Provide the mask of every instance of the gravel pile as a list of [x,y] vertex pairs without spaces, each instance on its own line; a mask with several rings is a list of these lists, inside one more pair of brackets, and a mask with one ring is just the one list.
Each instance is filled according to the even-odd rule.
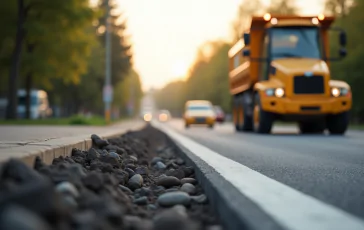
[[61,157],[54,159],[52,165],[46,165],[37,158],[33,170],[14,158],[0,165],[0,229],[35,230],[44,230],[55,229],[66,230],[70,229],[81,230],[170,230],[222,230],[218,220],[195,177],[193,168],[186,165],[184,161],[176,155],[176,152],[163,133],[147,125],[144,129],[134,132],[129,132],[116,139],[103,140],[95,134],[91,136],[94,146],[88,151],[73,149],[71,157]]

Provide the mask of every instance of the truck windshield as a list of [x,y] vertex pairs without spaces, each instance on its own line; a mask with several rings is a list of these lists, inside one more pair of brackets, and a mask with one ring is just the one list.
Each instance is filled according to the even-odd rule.
[[272,60],[280,58],[294,57],[299,58],[310,58],[321,59],[320,41],[319,32],[317,27],[284,27],[280,28],[273,28],[271,32],[271,37],[272,41],[271,46],[271,56]]

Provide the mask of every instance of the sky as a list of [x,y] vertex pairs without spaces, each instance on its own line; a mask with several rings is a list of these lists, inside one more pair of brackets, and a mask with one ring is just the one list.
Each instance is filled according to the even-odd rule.
[[[140,75],[144,90],[150,89],[151,87],[160,88],[171,81],[185,78],[189,67],[194,61],[197,50],[200,45],[209,40],[222,39],[230,40],[231,36],[231,22],[235,18],[240,0],[117,0],[119,7],[123,13],[127,20],[128,33],[131,35],[131,40],[133,47],[133,59],[134,67]],[[295,0],[302,14],[311,15],[317,15],[322,12],[322,0]],[[261,1],[268,4],[269,0]]]

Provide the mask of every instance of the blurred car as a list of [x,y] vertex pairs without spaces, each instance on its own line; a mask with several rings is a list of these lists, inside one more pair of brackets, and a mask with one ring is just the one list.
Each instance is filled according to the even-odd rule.
[[160,110],[158,114],[158,120],[161,122],[166,122],[170,120],[171,119],[171,115],[169,111],[167,110]]
[[214,106],[215,111],[216,115],[216,121],[221,123],[225,121],[225,114],[221,107],[219,106]]
[[187,128],[191,125],[207,125],[211,128],[213,128],[216,120],[216,116],[214,108],[211,102],[206,100],[192,100],[186,102],[184,115],[185,127]]

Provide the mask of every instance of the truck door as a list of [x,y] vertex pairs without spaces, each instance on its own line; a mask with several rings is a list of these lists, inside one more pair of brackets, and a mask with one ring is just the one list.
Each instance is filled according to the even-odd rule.
[[[260,62],[259,71],[259,81],[268,80],[269,74],[268,69],[269,71],[269,61],[262,61]],[[268,59],[269,53],[269,34],[270,33],[266,32],[262,39],[262,46],[260,58],[261,57],[265,59]]]

